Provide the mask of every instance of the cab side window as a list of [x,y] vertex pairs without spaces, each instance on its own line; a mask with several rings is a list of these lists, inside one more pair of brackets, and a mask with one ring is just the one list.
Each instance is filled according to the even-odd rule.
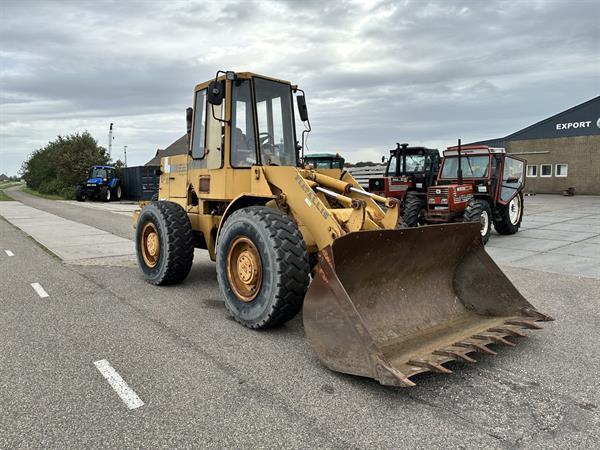
[[231,152],[231,163],[232,167],[237,167],[246,168],[256,164],[257,160],[251,90],[250,84],[250,80],[236,80],[234,84],[232,96]]
[[194,121],[192,141],[192,157],[196,159],[203,158],[205,153],[205,123],[204,119],[206,115],[206,96],[207,90],[205,89],[196,93],[194,108]]

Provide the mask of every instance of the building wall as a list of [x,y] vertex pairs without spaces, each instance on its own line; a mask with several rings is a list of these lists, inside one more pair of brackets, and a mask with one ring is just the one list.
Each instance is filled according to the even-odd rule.
[[[527,160],[527,165],[537,165],[537,177],[526,177],[525,191],[539,193],[560,193],[568,187],[575,187],[575,194],[587,194],[600,195],[600,135],[546,139],[511,140],[506,142],[506,152]],[[556,164],[568,164],[567,177],[556,177]],[[541,177],[541,164],[552,164],[552,177]]]

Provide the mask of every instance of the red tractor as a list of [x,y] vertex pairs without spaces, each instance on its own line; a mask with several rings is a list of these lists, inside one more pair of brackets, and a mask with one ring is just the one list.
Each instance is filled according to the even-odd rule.
[[383,197],[393,197],[399,199],[403,206],[408,192],[417,195],[425,199],[428,187],[435,184],[441,158],[437,149],[431,149],[423,147],[410,147],[406,144],[397,144],[397,148],[391,150],[384,177],[380,178],[373,178],[369,180],[369,191]]
[[459,146],[446,149],[439,171],[436,184],[428,188],[426,198],[409,192],[406,198],[403,213],[403,221],[406,226],[462,221],[480,221],[482,226],[481,231],[482,240],[485,244],[490,236],[492,222],[498,234],[515,234],[520,226],[523,214],[524,169],[526,161],[506,154],[504,149],[478,145],[461,147],[459,140]]

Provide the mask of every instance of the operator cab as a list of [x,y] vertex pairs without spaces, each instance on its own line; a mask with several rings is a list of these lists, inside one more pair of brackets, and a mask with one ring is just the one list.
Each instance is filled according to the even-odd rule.
[[[225,164],[233,168],[246,169],[254,165],[297,166],[299,159],[292,99],[293,95],[301,90],[287,82],[251,73],[218,72],[215,80],[196,86],[194,106],[193,110],[188,110],[188,134],[190,138],[190,154],[194,160],[204,160],[208,169],[222,168]],[[306,106],[303,95],[297,95],[300,114],[303,121],[308,120],[306,116]],[[225,155],[227,135],[229,134],[229,155]]]
[[345,162],[345,159],[339,155],[339,153],[334,154],[330,153],[314,153],[316,154],[305,155],[303,160],[305,165],[309,165],[313,168],[318,170],[321,169],[336,169],[343,170]]
[[[505,149],[485,146],[462,146],[460,152],[460,165],[459,162],[459,152],[458,147],[450,147],[444,152],[444,156],[439,173],[438,182],[439,185],[455,184],[456,183],[463,184],[459,178],[468,180],[469,184],[473,184],[479,192],[488,192],[482,188],[488,185],[496,175],[499,163],[505,155]],[[463,175],[459,177],[459,165]]]
[[395,149],[390,150],[390,156],[387,162],[385,173],[383,178],[373,178],[369,180],[369,187],[370,191],[386,197],[395,197],[403,200],[408,191],[424,191],[435,182],[440,162],[439,150],[422,147],[411,147],[407,144],[398,144]]

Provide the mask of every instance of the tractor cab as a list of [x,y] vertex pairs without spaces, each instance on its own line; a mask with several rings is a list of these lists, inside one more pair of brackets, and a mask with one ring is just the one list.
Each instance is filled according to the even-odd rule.
[[437,149],[431,149],[423,147],[409,147],[408,144],[397,144],[397,148],[390,150],[390,156],[388,160],[385,172],[384,177],[380,178],[373,178],[369,180],[369,187],[370,191],[379,195],[387,197],[395,197],[402,201],[405,199],[407,192],[412,191],[419,192],[425,194],[427,187],[433,185],[435,182],[441,158]]
[[313,154],[308,154],[304,156],[304,165],[311,165],[315,169],[336,169],[343,170],[345,162],[345,159],[339,155],[339,153],[334,154],[330,153],[317,153]]

